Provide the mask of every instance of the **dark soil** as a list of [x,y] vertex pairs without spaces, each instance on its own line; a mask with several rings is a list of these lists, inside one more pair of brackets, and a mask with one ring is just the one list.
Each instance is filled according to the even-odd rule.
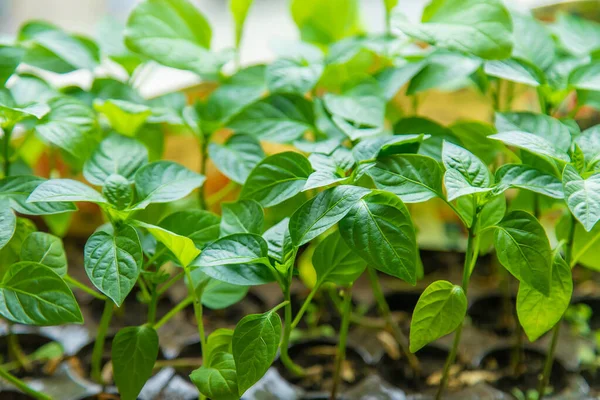
[[[52,340],[45,336],[37,334],[16,334],[19,345],[25,355],[29,355],[33,353],[42,346],[52,342]],[[31,377],[41,377],[47,375],[44,371],[44,364],[37,362],[32,362],[31,371],[27,371],[22,368],[11,371],[14,375],[21,378],[26,376]],[[8,336],[0,336],[0,353],[2,356],[4,362],[8,362],[15,361],[15,359],[9,350],[8,343]],[[0,399],[4,399],[1,396]]]
[[35,398],[30,396],[29,395],[14,391],[7,390],[5,391],[0,391],[0,399],[5,400],[35,400]]
[[469,307],[468,313],[473,325],[482,330],[491,332],[501,337],[509,337],[515,334],[516,323],[514,313],[516,305],[516,298],[512,295],[507,305],[507,299],[501,294],[492,294],[478,299]]

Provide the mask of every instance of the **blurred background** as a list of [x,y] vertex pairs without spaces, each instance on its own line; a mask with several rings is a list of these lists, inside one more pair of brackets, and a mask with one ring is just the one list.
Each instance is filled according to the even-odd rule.
[[[121,22],[125,22],[130,11],[139,0],[0,0],[0,35],[14,35],[25,21],[33,19],[42,19],[58,25],[67,30],[96,37],[97,25],[106,17],[113,18]],[[298,32],[289,12],[290,0],[255,0],[246,22],[244,42],[242,44],[241,60],[244,66],[271,60],[274,56],[272,49],[278,42],[292,41],[298,39]],[[212,47],[216,50],[233,47],[234,40],[233,23],[228,7],[229,0],[191,0],[208,18],[212,26],[213,34]],[[149,97],[192,85],[199,81],[192,73],[161,68],[156,68],[148,76],[141,88],[142,94]],[[363,23],[365,29],[371,32],[382,32],[384,28],[384,9],[382,0],[361,0]],[[399,6],[409,18],[415,20],[419,19],[423,8],[430,0],[400,0]],[[538,7],[559,2],[555,0],[510,0],[508,5],[522,9]],[[65,80],[65,83],[76,83],[82,77],[81,75],[56,77],[57,80]]]

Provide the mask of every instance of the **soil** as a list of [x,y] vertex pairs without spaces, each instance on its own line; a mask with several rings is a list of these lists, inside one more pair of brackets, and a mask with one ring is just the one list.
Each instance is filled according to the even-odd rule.
[[[148,304],[141,303],[137,299],[139,291],[134,289],[127,297],[121,307],[115,307],[110,327],[111,332],[115,332],[124,327],[129,326],[139,326],[147,323],[148,309]],[[101,318],[105,305],[104,301],[95,298],[91,301],[89,306],[93,320],[99,325]],[[158,300],[156,315],[156,319],[158,320],[168,313],[174,305],[168,297],[164,296]]]
[[202,363],[202,355],[201,346],[199,341],[194,342],[190,343],[183,347],[177,357],[177,360],[188,360],[190,365],[175,367],[174,368],[177,374],[185,379],[189,381],[189,376],[192,371],[200,367]]
[[502,294],[497,293],[481,297],[474,302],[467,311],[473,325],[482,330],[493,333],[501,337],[509,337],[514,335],[516,326],[516,322],[514,312],[516,305],[516,298],[511,295],[510,302],[510,306],[507,308],[506,299]]
[[[492,371],[498,375],[498,379],[491,385],[502,391],[512,395],[516,390],[526,394],[527,391],[537,389],[539,376],[543,368],[546,355],[538,350],[526,348],[523,353],[523,357],[519,373],[515,375],[512,365],[513,351],[513,347],[507,347],[494,350],[487,354],[481,361],[480,367],[488,371]],[[555,361],[553,365],[549,383],[552,387],[552,393],[559,393],[565,389],[568,385],[568,372],[559,362]]]
[[[289,382],[300,387],[311,394],[315,395],[330,392],[333,384],[337,346],[334,340],[323,339],[304,341],[293,345],[289,349],[289,355],[294,362],[307,370],[307,375],[299,378],[291,374],[278,359],[274,364],[281,376]],[[346,359],[343,366],[341,383],[339,392],[341,393],[363,380],[368,374],[370,369],[363,357],[358,351],[349,346],[346,352]]]
[[[16,334],[20,347],[25,355],[29,355],[33,353],[42,346],[52,342],[52,340],[45,336],[37,334]],[[48,374],[44,372],[44,364],[39,362],[33,362],[31,371],[25,371],[22,367],[16,370],[12,370],[11,373],[20,378],[27,376],[28,377],[40,377],[48,375]],[[0,336],[0,352],[2,358],[6,357],[5,361],[8,362],[16,360],[10,356],[10,353],[8,347],[8,336]]]
[[[313,299],[309,307],[298,325],[298,328],[304,330],[314,327],[320,327],[329,326],[338,331],[341,323],[341,317],[333,301],[327,292],[321,291]],[[294,315],[299,311],[310,291],[300,291],[291,294],[291,302]],[[352,304],[353,311],[357,308],[358,304],[353,299]],[[282,308],[279,312],[281,319],[284,315],[284,311]]]
[[14,391],[10,391],[6,390],[8,391],[0,391],[0,399],[5,400],[35,400],[35,398],[30,396],[29,395]]

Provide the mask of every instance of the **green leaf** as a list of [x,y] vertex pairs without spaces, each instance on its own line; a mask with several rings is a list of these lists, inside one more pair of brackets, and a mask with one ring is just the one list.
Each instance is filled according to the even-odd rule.
[[23,58],[25,53],[25,49],[17,46],[5,45],[0,45],[0,84],[5,85],[7,81],[13,74],[21,62]]
[[[16,220],[16,226],[9,241],[0,251],[0,265],[7,266],[17,262],[20,260],[20,253],[22,245],[28,235],[29,235],[37,230],[36,225],[29,219],[17,217]],[[0,276],[4,272],[0,268]],[[10,226],[8,232],[10,235]]]
[[600,91],[600,61],[594,61],[576,68],[570,73],[568,80],[569,85],[577,89],[596,91]]
[[122,176],[117,174],[112,174],[107,177],[102,188],[102,194],[107,201],[118,210],[124,210],[130,206],[133,200],[134,194],[130,182]]
[[354,161],[351,150],[344,147],[338,147],[333,153],[329,155],[318,153],[313,153],[309,156],[309,160],[314,171],[309,177],[303,189],[305,191],[322,187],[348,180],[347,174],[354,165]]
[[303,95],[312,90],[319,80],[325,67],[319,63],[310,63],[304,60],[280,59],[268,65],[266,69],[266,73],[265,77],[268,89],[272,93],[287,93]]
[[575,142],[580,148],[585,156],[585,160],[589,168],[593,168],[600,160],[600,124],[584,130],[581,134],[575,137]]
[[479,58],[459,53],[442,50],[438,50],[429,55],[425,60],[426,64],[412,79],[407,89],[406,94],[411,95],[431,89],[447,89],[451,90],[467,81],[472,74],[481,66],[482,62]]
[[425,156],[428,156],[440,162],[441,162],[441,157],[443,142],[448,141],[460,145],[461,142],[457,139],[456,135],[448,128],[443,126],[432,120],[419,117],[409,117],[400,119],[393,127],[394,134],[423,134],[425,131],[430,137],[420,145],[418,153]]
[[444,175],[444,182],[446,187],[448,202],[466,195],[485,192],[491,190],[492,177],[486,165],[470,152],[461,147],[448,142],[443,142],[442,158],[446,171]]
[[117,132],[129,137],[133,137],[139,129],[148,119],[152,115],[152,111],[148,106],[134,103],[128,101],[115,99],[108,99],[106,100],[96,100],[94,103],[94,109],[98,112],[103,114],[107,119],[111,127]]
[[364,85],[367,87],[358,86],[342,94],[327,93],[323,98],[324,104],[328,112],[332,115],[332,119],[336,126],[344,132],[351,140],[355,140],[379,134],[383,131],[385,115],[385,100],[382,93],[374,93],[370,90],[369,85]]
[[[478,220],[478,232],[482,231],[489,227],[493,227],[502,221],[506,213],[506,199],[504,195],[498,195],[487,200],[480,212]],[[472,217],[468,218],[472,220]]]
[[342,238],[339,231],[335,231],[329,235],[317,245],[312,257],[312,263],[317,275],[317,280],[316,287],[326,282],[331,282],[341,286],[347,285],[352,283],[362,274],[366,267],[367,262],[357,255],[346,243]]
[[467,298],[462,288],[447,281],[442,280],[431,283],[421,295],[414,310],[410,330],[410,351],[414,353],[435,340],[452,332],[457,329],[462,322],[466,314],[467,306]]
[[216,352],[212,357],[210,366],[203,366],[195,370],[190,374],[190,378],[200,392],[208,398],[223,400],[237,400],[241,397],[238,393],[236,370],[235,362],[232,354],[225,352]]
[[571,130],[567,123],[547,115],[528,112],[506,112],[504,113],[496,113],[495,118],[495,124],[498,132],[519,131],[530,133],[543,138],[547,140],[560,150],[566,152],[570,149],[571,143]]
[[600,48],[600,24],[594,21],[569,13],[560,12],[557,16],[556,21],[552,26],[552,32],[556,35],[563,50],[575,56],[582,57],[589,55],[594,51]]
[[562,258],[558,252],[555,252],[552,269],[552,277],[549,296],[545,296],[525,283],[520,283],[517,298],[517,315],[522,326],[530,341],[534,342],[553,327],[557,323],[559,323],[570,303],[573,290],[573,285],[571,269]]
[[538,69],[534,64],[524,60],[513,58],[502,60],[495,60],[487,61],[484,66],[484,70],[487,75],[498,78],[504,79],[511,82],[521,83],[533,87],[537,87],[545,83],[545,78],[543,72]]
[[434,2],[424,14],[422,23],[418,24],[408,22],[398,11],[393,15],[392,24],[394,29],[419,40],[429,43],[438,47],[471,54],[486,59],[503,59],[510,56],[512,49],[512,25],[511,16],[500,0],[448,0]]
[[[272,282],[276,279],[272,271],[264,263],[266,259],[260,262],[254,263],[235,263],[224,265],[201,266],[201,268],[191,271],[195,281],[197,281],[199,275],[203,274],[223,283],[240,287],[256,286]],[[191,265],[199,265],[200,261],[196,261]],[[239,290],[235,290],[235,295],[239,294]],[[214,308],[223,308],[221,307],[211,307]]]
[[512,56],[519,59],[526,60],[540,69],[545,70],[550,67],[554,60],[555,54],[555,45],[550,33],[546,26],[536,20],[533,16],[519,13],[520,12],[511,12],[513,24],[513,37],[517,39],[513,44]]
[[574,217],[582,224],[586,231],[590,232],[600,218],[600,174],[595,174],[585,179],[582,178],[573,166],[567,165],[563,172],[563,188],[566,203]]
[[380,85],[384,90],[384,98],[389,101],[393,99],[403,86],[409,81],[426,66],[426,62],[420,61],[418,62],[408,62],[397,67],[390,67],[383,70],[375,76]]
[[287,255],[293,250],[288,225],[289,227],[289,218],[287,217],[270,228],[262,235],[268,246],[268,253],[269,257],[273,258],[280,263],[284,261]]
[[248,287],[233,284],[221,281],[215,279],[211,279],[202,291],[202,305],[213,310],[219,310],[227,308],[240,301],[245,297],[248,291]]
[[281,321],[279,315],[273,311],[262,314],[254,314],[246,316],[236,325],[232,340],[232,352],[235,363],[237,374],[239,396],[242,396],[244,392],[256,383],[264,375],[271,365],[276,356],[281,338]]
[[136,190],[140,201],[135,208],[144,208],[151,203],[166,203],[180,199],[188,195],[195,189],[201,186],[205,182],[205,177],[190,170],[179,164],[169,161],[158,161],[146,165],[137,170],[134,178]]
[[204,361],[205,365],[210,366],[212,365],[214,355],[220,352],[231,353],[232,349],[231,350],[232,345],[233,329],[219,328],[208,335],[206,348],[204,357]]
[[119,135],[112,134],[105,138],[84,165],[83,173],[86,179],[91,183],[95,185],[103,185],[108,177],[113,174],[117,174],[126,178],[131,183],[133,183],[136,171],[144,165],[148,163],[148,152],[144,145],[136,140]]
[[443,198],[442,183],[442,171],[437,161],[427,156],[406,154],[387,157],[378,160],[376,164],[367,171],[373,180],[377,188],[389,191],[399,196],[404,202],[409,203],[423,202],[435,197],[439,197]]
[[458,121],[454,123],[449,127],[451,131],[460,141],[465,149],[466,148],[487,165],[493,164],[499,154],[504,151],[504,145],[495,141],[487,140],[488,136],[498,133],[492,124],[475,121],[466,121]]
[[0,116],[2,119],[2,124],[5,126],[13,126],[17,123],[32,117],[38,120],[44,117],[50,110],[49,106],[44,103],[33,103],[17,107],[12,100],[13,99],[5,98],[0,101]]
[[114,301],[117,306],[121,305],[135,284],[141,271],[143,259],[142,249],[138,235],[134,228],[129,225],[124,225],[113,233],[108,233],[104,231],[98,231],[89,238],[84,249],[84,267],[91,282],[103,293]]
[[66,73],[81,69],[93,70],[99,64],[100,60],[99,51],[96,45],[88,39],[83,38],[68,34],[57,27],[46,22],[34,21],[28,23],[22,27],[19,33],[19,40],[23,42],[27,42],[27,50],[23,62],[29,65],[39,68],[58,73]]
[[371,266],[382,272],[404,280],[414,285],[416,281],[417,269],[417,257],[416,236],[410,215],[405,206],[399,198],[391,193],[382,191],[374,191],[356,202],[350,211],[340,222],[339,227],[340,233],[350,248],[357,252]]
[[107,202],[102,195],[92,188],[81,182],[70,179],[50,179],[39,184],[33,191],[27,200],[28,203],[65,202],[89,202],[102,204]]
[[236,132],[248,134],[260,140],[279,143],[287,143],[299,138],[307,131],[311,129],[314,119],[312,104],[301,96],[274,94],[247,107],[227,125]]
[[64,276],[67,272],[67,259],[63,245],[62,240],[54,235],[42,232],[32,232],[25,240],[22,245],[20,252],[20,257],[21,261],[27,261],[36,262],[50,268],[60,276]]
[[401,135],[385,136],[373,138],[369,138],[362,140],[353,147],[352,151],[355,161],[362,162],[373,160],[390,155],[404,153],[410,153],[417,150],[423,140],[428,138],[428,135],[416,134],[408,134],[406,135]]
[[312,168],[307,158],[300,154],[295,152],[285,152],[272,155],[266,158],[262,161],[252,170],[245,183],[240,195],[241,199],[251,199],[255,200],[265,207],[270,207],[278,204],[298,194],[303,188],[309,176],[312,172]]
[[224,144],[210,143],[208,149],[210,158],[218,169],[231,180],[243,185],[252,170],[265,156],[264,152],[258,140],[251,136],[242,134],[237,134],[230,137]]
[[353,186],[343,185],[328,189],[320,193],[316,196],[302,205],[299,209],[295,211],[290,220],[289,227],[292,243],[297,247],[308,242],[327,230],[341,220],[359,200],[370,192],[369,189]]
[[107,56],[112,60],[121,65],[127,72],[131,76],[136,68],[143,62],[143,58],[135,54],[128,50],[124,43],[124,36],[125,24],[112,17],[105,17],[98,23],[97,34],[97,38],[102,54]]
[[12,322],[28,325],[56,325],[72,323],[83,323],[83,318],[78,305],[71,291],[65,282],[52,269],[38,263],[25,261],[13,264],[5,270],[0,283],[0,315]]
[[531,166],[522,164],[505,164],[497,170],[496,175],[497,185],[494,189],[494,193],[500,193],[510,188],[518,188],[527,190],[561,200],[564,196],[561,180],[552,175],[546,173]]
[[200,250],[197,249],[194,243],[190,238],[176,234],[161,227],[138,221],[133,221],[134,224],[147,230],[155,239],[161,243],[170,251],[174,254],[181,266],[186,267],[200,254]]
[[554,143],[539,136],[531,133],[516,131],[508,131],[489,136],[489,139],[497,140],[507,145],[512,146],[529,151],[540,156],[546,156],[565,163],[570,161],[569,156],[563,151],[556,147]]
[[245,233],[238,233],[223,237],[207,245],[198,258],[194,261],[192,265],[204,268],[215,266],[221,266],[233,264],[258,263],[263,262],[268,254],[268,248],[266,243],[260,235]]
[[168,67],[193,71],[201,75],[215,71],[214,58],[208,51],[211,40],[211,29],[207,20],[192,3],[186,0],[145,0],[137,5],[129,16],[125,33],[125,44],[131,50]]
[[260,204],[253,200],[241,200],[236,202],[222,204],[222,213],[220,227],[221,236],[224,236],[236,233],[245,233],[262,234],[264,223],[264,213]]
[[220,217],[206,210],[186,210],[173,213],[164,218],[158,225],[167,230],[189,238],[195,243],[197,247],[202,248],[208,243],[218,239],[220,228]]
[[235,27],[235,39],[236,47],[239,47],[243,33],[243,29],[247,15],[252,4],[254,0],[230,0],[229,7],[234,19]]
[[345,37],[353,35],[359,32],[359,5],[357,0],[293,0],[291,4],[291,13],[294,20],[300,31],[300,36],[303,41],[324,45],[328,45]]
[[45,141],[67,152],[71,155],[78,159],[85,160],[91,153],[98,142],[96,136],[92,133],[96,128],[96,123],[95,116],[92,110],[77,100],[71,97],[57,97],[48,101],[51,111],[35,126],[35,132]]
[[0,249],[4,248],[9,242],[13,236],[15,232],[17,221],[16,216],[12,210],[9,206],[8,200],[4,199],[0,199]]
[[498,260],[508,271],[520,281],[527,284],[547,297],[550,292],[550,288],[552,264],[552,256],[549,241],[543,227],[535,217],[525,211],[513,211],[505,216],[495,231],[495,244]]
[[159,348],[159,341],[157,333],[152,327],[144,326],[134,327],[122,328],[113,339],[111,351],[115,382],[123,400],[136,400],[138,395],[146,382],[152,375],[153,368],[158,356]]

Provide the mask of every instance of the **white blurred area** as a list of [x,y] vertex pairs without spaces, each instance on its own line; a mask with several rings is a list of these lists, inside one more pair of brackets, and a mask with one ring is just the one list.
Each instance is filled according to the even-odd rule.
[[[54,23],[69,31],[96,37],[96,27],[104,17],[109,16],[124,22],[130,11],[139,0],[0,0],[0,35],[14,35],[25,21],[39,19]],[[255,0],[246,23],[244,39],[242,44],[241,59],[243,65],[250,65],[271,60],[274,56],[272,49],[276,43],[297,40],[299,35],[289,11],[290,0]],[[233,47],[233,22],[228,9],[229,0],[190,0],[206,15],[211,24],[213,32],[212,48],[216,50]],[[199,83],[199,79],[192,74],[156,66],[148,75],[140,89],[144,96],[150,97]],[[384,28],[384,17],[383,0],[360,0],[362,23],[368,32],[382,32]],[[430,0],[399,0],[399,6],[410,19],[418,20],[424,6]],[[88,85],[91,77],[76,72],[65,76],[54,76],[50,78],[58,85],[75,84]],[[537,7],[558,2],[557,0],[510,0],[510,6],[522,9]]]

